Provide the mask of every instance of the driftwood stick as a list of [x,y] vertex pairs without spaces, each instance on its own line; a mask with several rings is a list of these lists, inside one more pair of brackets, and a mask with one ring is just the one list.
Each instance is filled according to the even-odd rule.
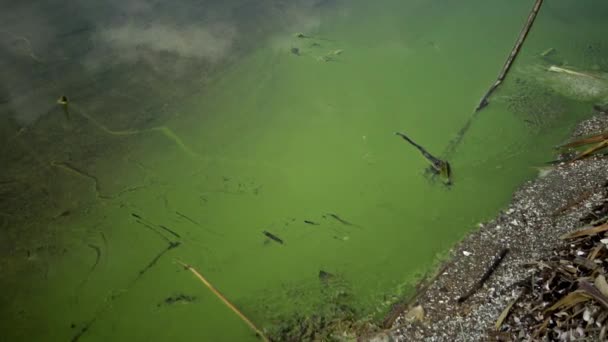
[[498,267],[506,255],[509,251],[509,248],[503,248],[499,254],[494,260],[493,262],[483,275],[474,285],[469,291],[458,299],[458,303],[462,303],[475,293],[478,289],[482,287],[483,285]]
[[453,139],[449,143],[444,152],[444,159],[449,159],[463,139],[465,134],[467,133],[480,110],[487,106],[489,103],[489,98],[493,92],[497,89],[504,80],[516,57],[520,50],[527,35],[530,30],[543,1],[544,0],[536,0],[536,3],[530,13],[525,25],[521,31],[518,39],[503,67],[497,79],[482,98],[471,116]]
[[194,274],[205,286],[209,288],[215,296],[219,299],[231,310],[245,322],[256,334],[260,338],[265,342],[268,342],[269,340],[262,332],[261,330],[257,328],[251,320],[250,320],[237,308],[222,294],[205,278],[195,269],[190,265],[184,263],[180,261],[176,260],[180,265]]
[[536,2],[528,17],[527,21],[525,25],[522,29],[520,33],[517,41],[505,63],[497,79],[482,98],[475,110],[475,113],[479,111],[489,104],[488,100],[491,95],[505,79],[507,74],[519,52],[523,44],[523,43],[529,32],[540,8],[544,0],[536,0]]

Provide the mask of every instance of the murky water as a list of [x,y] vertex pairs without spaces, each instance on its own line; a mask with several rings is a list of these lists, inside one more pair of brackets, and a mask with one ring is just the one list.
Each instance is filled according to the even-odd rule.
[[[479,114],[450,158],[455,184],[449,188],[425,176],[426,159],[393,133],[403,131],[435,155],[441,157],[501,68],[532,5],[530,1],[474,1],[467,3],[385,0],[381,1],[272,1],[262,4],[247,1],[165,4],[143,1],[68,8],[53,2],[7,7],[30,21],[8,20],[0,29],[2,44],[2,165],[0,222],[2,242],[0,316],[6,341],[68,340],[235,341],[256,340],[250,329],[192,274],[184,270],[179,261],[193,266],[258,326],[270,333],[299,314],[378,319],[394,302],[412,293],[414,283],[455,243],[480,222],[492,217],[508,202],[514,189],[552,158],[552,147],[563,140],[576,122],[590,114],[590,100],[554,90],[555,78],[545,76],[551,64],[592,72],[608,72],[608,42],[603,35],[608,5],[600,1],[547,1],[506,84],[491,99],[491,105]],[[68,116],[55,101],[61,94],[69,97]],[[282,241],[268,239],[266,231]]]

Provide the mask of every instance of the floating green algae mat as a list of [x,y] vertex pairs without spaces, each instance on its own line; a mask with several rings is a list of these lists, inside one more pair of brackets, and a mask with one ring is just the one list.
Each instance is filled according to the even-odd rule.
[[[451,159],[455,183],[450,189],[425,177],[426,160],[394,133],[401,130],[438,156],[470,116],[480,96],[494,80],[532,4],[528,1],[475,1],[466,5],[439,1],[358,1],[337,5],[319,18],[319,26],[298,39],[298,30],[277,32],[220,74],[209,88],[181,103],[170,120],[156,126],[130,130],[127,138],[108,133],[87,116],[114,127],[83,100],[74,99],[70,115],[101,140],[126,145],[91,162],[49,160],[49,167],[70,192],[59,199],[80,205],[71,212],[45,224],[48,235],[35,237],[37,248],[24,247],[3,265],[5,273],[20,275],[2,295],[1,328],[8,340],[161,341],[171,340],[236,341],[257,340],[251,331],[176,260],[192,265],[257,325],[273,333],[297,315],[353,315],[356,319],[381,317],[391,303],[411,293],[414,283],[460,238],[503,208],[518,185],[538,173],[534,168],[552,159],[551,148],[563,140],[576,122],[589,114],[590,105],[560,96],[526,69],[542,73],[547,62],[538,55],[553,47],[559,60],[586,70],[603,61],[600,54],[591,57],[571,41],[601,42],[599,18],[584,19],[589,6],[605,13],[608,6],[598,1],[577,5],[562,0],[545,4],[507,83],[480,114]],[[535,103],[559,103],[555,108],[534,108],[533,121],[528,116]],[[271,233],[283,242],[270,239],[263,232]]]

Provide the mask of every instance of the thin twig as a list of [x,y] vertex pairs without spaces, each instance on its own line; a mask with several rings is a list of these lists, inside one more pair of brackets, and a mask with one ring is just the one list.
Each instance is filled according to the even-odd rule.
[[475,293],[478,289],[482,287],[485,282],[490,277],[500,264],[506,255],[509,251],[509,248],[504,248],[494,260],[493,262],[480,279],[474,285],[469,291],[458,299],[458,303],[462,303]]
[[443,157],[449,160],[452,154],[463,139],[466,133],[467,133],[480,110],[489,104],[489,98],[492,94],[504,80],[516,57],[533,23],[542,3],[542,0],[536,0],[536,3],[530,13],[526,23],[521,32],[517,41],[505,63],[496,81],[484,95],[475,109],[472,115],[449,143],[445,150]]
[[223,295],[216,289],[214,288],[212,284],[208,281],[195,269],[193,267],[178,260],[175,261],[184,267],[184,268],[189,270],[220,299],[223,303],[243,320],[264,342],[269,342],[269,339],[255,326],[251,320],[250,320],[237,308]]
[[491,95],[505,79],[507,74],[510,69],[522,46],[524,41],[527,36],[538,13],[542,4],[543,0],[536,0],[536,2],[528,17],[527,21],[521,31],[517,41],[505,63],[497,79],[482,98],[475,110],[475,113],[479,111],[489,104],[488,100]]

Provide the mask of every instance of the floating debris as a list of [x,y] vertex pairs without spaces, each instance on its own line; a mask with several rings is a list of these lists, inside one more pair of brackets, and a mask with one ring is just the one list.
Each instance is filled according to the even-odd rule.
[[331,280],[335,276],[331,273],[327,272],[323,270],[320,270],[318,276],[319,279],[324,283],[326,283]]
[[548,48],[548,49],[544,51],[539,55],[542,57],[547,57],[555,53],[556,52],[555,48]]
[[61,96],[57,101],[58,104],[63,105],[67,105],[69,101],[68,100],[67,96]]
[[394,133],[401,137],[412,145],[419,150],[422,154],[431,164],[430,170],[433,174],[440,175],[445,185],[452,185],[451,176],[451,167],[448,162],[435,157],[428,152],[421,146],[415,142],[403,133],[399,132]]
[[283,244],[284,244],[283,240],[277,236],[269,232],[264,230],[262,233],[267,237],[272,240],[278,243]]
[[162,256],[171,250],[180,246],[182,244],[179,242],[170,242],[167,247],[158,253],[144,268],[140,270],[137,276],[134,281],[136,281],[140,278],[159,261]]
[[547,85],[554,91],[565,97],[573,100],[594,102],[601,105],[608,103],[608,74],[597,70],[577,70],[571,67],[565,67],[556,65],[552,65],[547,68],[543,66],[544,72],[539,73],[535,76],[538,80]]
[[90,244],[87,244],[88,247],[94,250],[95,254],[95,260],[89,271],[89,273],[93,272],[96,268],[101,258],[101,250],[98,246],[88,243]]
[[67,121],[70,121],[71,119],[71,118],[68,107],[69,103],[67,96],[63,95],[57,100],[57,104],[61,105],[62,106],[64,110],[64,114]]
[[300,49],[296,47],[292,47],[290,50],[290,52],[294,55],[298,56],[302,55],[300,53]]
[[492,94],[504,81],[526,38],[530,30],[541,7],[543,0],[536,0],[534,5],[528,16],[526,23],[520,32],[519,36],[507,59],[496,80],[484,95],[475,109],[475,112],[478,112],[489,104],[489,98]]
[[575,76],[585,77],[594,78],[601,78],[599,77],[588,73],[576,71],[575,70],[567,69],[563,67],[555,66],[556,65],[548,67],[548,71],[550,71],[559,73],[563,73]]
[[185,219],[193,224],[198,225],[196,226],[201,226],[201,224],[189,217],[184,214],[177,211],[174,213],[180,217],[184,219]]
[[348,236],[343,236],[341,237],[337,236],[333,236],[334,239],[341,241],[347,241],[351,238]]
[[328,213],[327,215],[344,225],[350,226],[359,227],[359,226],[353,224],[343,219],[336,214],[332,213]]
[[330,62],[335,60],[330,56],[326,55],[322,55],[324,56],[318,56],[316,59],[317,61],[322,62]]
[[164,299],[162,303],[157,304],[158,307],[162,306],[163,304],[167,305],[171,305],[179,303],[185,304],[194,302],[197,298],[194,296],[186,295],[181,293],[174,296],[171,296]]
[[198,278],[206,287],[232,311],[245,323],[254,331],[257,337],[261,338],[264,342],[268,342],[270,341],[262,331],[247,317],[219,291],[199,272],[193,267],[180,261],[176,261],[187,270],[188,270]]
[[181,236],[177,233],[171,229],[163,225],[158,225],[159,227],[172,235],[177,238],[181,238]]
[[168,243],[170,244],[174,242],[173,241],[165,236],[161,231],[156,228],[154,224],[142,217],[142,216],[135,213],[131,213],[131,215],[135,218],[137,223],[152,231]]
[[340,49],[338,49],[330,51],[324,55],[318,56],[316,59],[321,62],[329,62],[336,61],[336,57],[341,55],[342,54],[344,50]]

